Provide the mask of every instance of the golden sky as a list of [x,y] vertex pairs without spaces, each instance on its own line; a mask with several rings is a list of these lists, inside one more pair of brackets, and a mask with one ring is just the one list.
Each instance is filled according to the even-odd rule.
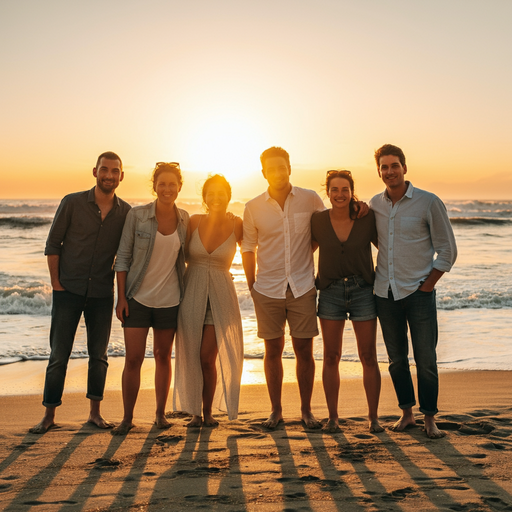
[[289,150],[292,163],[292,183],[319,191],[327,169],[344,168],[352,170],[359,196],[366,199],[382,189],[373,160],[373,151],[385,142],[401,146],[407,156],[410,181],[447,199],[512,199],[512,29],[512,3],[508,0],[434,0],[426,3],[407,0],[257,0],[175,0],[92,0],[88,2],[20,0],[0,2],[0,198],[59,198],[69,192],[91,187],[94,183],[91,172],[98,154],[109,149],[122,155],[126,176],[118,191],[123,198],[149,198],[148,176],[156,161],[180,161],[186,181],[180,197],[195,197],[201,182],[209,172],[222,172],[232,183],[235,198],[251,198],[266,189],[260,172],[259,153],[273,144]]

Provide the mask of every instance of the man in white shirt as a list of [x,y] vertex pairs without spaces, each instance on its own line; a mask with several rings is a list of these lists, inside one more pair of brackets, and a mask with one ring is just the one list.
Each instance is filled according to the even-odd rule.
[[[322,199],[313,191],[292,186],[290,182],[291,167],[288,153],[280,147],[271,147],[261,154],[262,172],[269,185],[267,191],[247,203],[244,212],[244,232],[242,246],[243,265],[253,300],[258,324],[258,336],[264,339],[265,345],[264,369],[272,408],[270,416],[262,425],[271,430],[283,421],[281,399],[283,374],[282,357],[284,346],[285,325],[287,320],[297,363],[296,369],[301,401],[302,422],[308,428],[320,428],[321,424],[315,419],[311,411],[311,400],[315,371],[312,346],[313,337],[318,335],[316,315],[316,292],[314,280],[314,268],[310,224],[311,214],[325,208]],[[256,276],[256,251],[258,272]]]
[[389,359],[389,369],[402,413],[400,419],[390,429],[398,432],[416,424],[412,409],[416,402],[408,358],[408,341],[407,332],[409,327],[417,370],[419,409],[425,416],[425,432],[431,438],[440,438],[446,435],[437,428],[434,417],[437,412],[438,380],[436,349],[438,333],[435,291],[434,286],[444,273],[450,271],[456,259],[457,251],[454,235],[445,207],[441,200],[433,194],[416,188],[404,178],[407,168],[403,151],[394,145],[386,144],[374,152],[379,174],[387,189],[371,199],[370,206],[375,212],[379,247],[374,288],[376,296],[377,310]]

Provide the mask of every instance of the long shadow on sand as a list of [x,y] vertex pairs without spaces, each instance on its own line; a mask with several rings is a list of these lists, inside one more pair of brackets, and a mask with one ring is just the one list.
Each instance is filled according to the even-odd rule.
[[[55,456],[52,460],[31,477],[17,493],[15,497],[4,510],[7,511],[18,511],[29,510],[35,506],[40,506],[41,510],[46,506],[64,504],[76,505],[77,503],[70,500],[54,501],[49,502],[39,499],[44,492],[52,483],[56,478],[63,467],[87,436],[94,435],[94,433],[86,423]],[[51,442],[51,437],[52,431],[42,435],[27,434],[22,443],[14,448],[20,450],[20,453],[26,452],[32,446],[36,444],[43,444],[47,442]],[[8,462],[12,464],[18,457],[9,456],[2,462],[2,466]]]

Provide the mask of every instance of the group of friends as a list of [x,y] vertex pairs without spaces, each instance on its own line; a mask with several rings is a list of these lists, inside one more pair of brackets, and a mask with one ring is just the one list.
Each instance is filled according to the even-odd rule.
[[[376,169],[386,188],[366,205],[355,197],[353,176],[348,170],[328,170],[324,188],[332,208],[327,209],[317,192],[291,185],[290,155],[281,147],[271,147],[261,154],[262,173],[268,184],[267,190],[246,204],[242,220],[228,211],[232,190],[226,179],[218,174],[208,177],[201,190],[206,213],[192,216],[175,204],[183,183],[179,163],[158,162],[150,178],[156,201],[132,208],[114,193],[124,176],[121,158],[111,151],[100,155],[92,171],[97,183],[91,190],[68,195],[60,202],[45,247],[53,292],[50,337],[51,350],[43,392],[44,419],[29,431],[42,434],[55,426],[55,410],[61,404],[67,367],[80,317],[84,314],[89,359],[87,397],[90,401],[89,422],[123,436],[131,430],[149,329],[153,329],[156,405],[155,425],[162,429],[170,427],[165,412],[171,381],[171,353],[175,341],[174,410],[192,414],[189,427],[216,426],[213,407],[226,411],[229,419],[237,419],[244,352],[242,322],[235,287],[229,270],[239,243],[246,277],[256,315],[259,336],[265,344],[264,369],[272,412],[261,426],[274,430],[283,420],[282,407],[283,355],[287,322],[295,354],[302,422],[306,428],[339,432],[338,406],[340,382],[339,366],[345,321],[351,320],[356,337],[368,407],[369,431],[383,432],[378,415],[381,379],[376,350],[377,317],[380,323],[389,359],[389,369],[402,415],[390,430],[401,431],[415,424],[414,408],[416,400],[409,362],[409,331],[417,373],[417,394],[426,434],[433,439],[446,435],[435,424],[439,388],[436,351],[438,337],[435,286],[444,273],[451,270],[457,255],[456,243],[445,206],[436,195],[414,187],[405,177],[408,171],[403,150],[388,143],[375,152]],[[117,427],[100,414],[108,365],[107,354],[114,304],[114,273],[117,278],[116,316],[123,324],[126,357],[122,378],[124,417]],[[329,416],[324,425],[312,415],[311,402],[315,371],[312,340],[318,333],[317,316],[320,320],[324,349],[322,378]],[[371,243],[378,248],[377,264],[374,270]],[[317,279],[312,253],[319,248]]]

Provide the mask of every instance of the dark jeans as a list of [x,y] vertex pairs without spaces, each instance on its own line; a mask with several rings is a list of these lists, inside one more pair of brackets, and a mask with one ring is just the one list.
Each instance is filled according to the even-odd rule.
[[108,364],[107,359],[107,352],[112,322],[113,296],[98,298],[90,298],[65,291],[53,291],[52,316],[50,335],[50,342],[51,352],[46,374],[43,401],[43,405],[47,407],[55,407],[61,405],[67,367],[73,345],[76,331],[83,312],[87,333],[87,343],[89,358],[87,393],[87,398],[102,401]]
[[414,357],[417,366],[418,395],[421,412],[427,415],[435,415],[438,411],[437,407],[438,391],[438,376],[436,356],[438,333],[435,291],[429,293],[418,290],[404,299],[395,301],[390,291],[387,299],[376,296],[377,311],[389,359],[389,370],[398,400],[400,409],[412,408],[416,403],[413,385],[409,365],[408,354],[408,326],[410,330]]

